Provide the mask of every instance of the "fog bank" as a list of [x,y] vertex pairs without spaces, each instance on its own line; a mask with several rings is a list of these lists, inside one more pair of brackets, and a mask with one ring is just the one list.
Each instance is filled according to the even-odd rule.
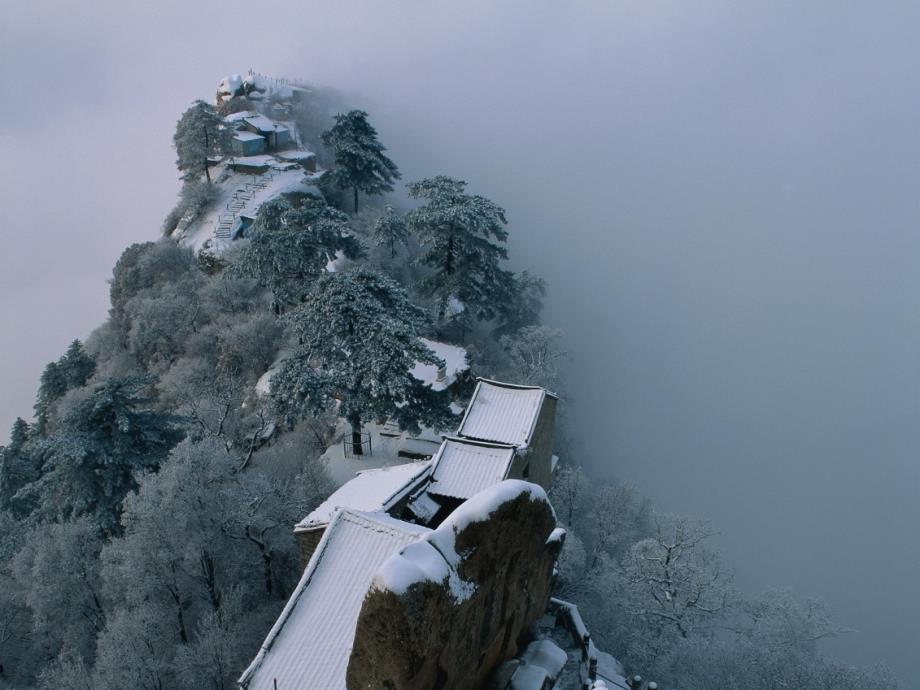
[[131,5],[96,2],[88,13],[63,2],[0,6],[0,59],[12,68],[0,104],[0,143],[7,156],[0,199],[8,213],[2,236],[0,316],[5,328],[0,424],[29,412],[40,368],[105,317],[109,270],[125,244],[154,238],[177,188],[170,138],[177,115],[196,97],[210,98],[219,77],[245,68],[339,86],[364,103],[407,180],[440,172],[459,177],[508,208],[515,264],[542,273],[551,284],[546,320],[567,330],[573,354],[570,379],[572,433],[589,469],[630,481],[663,509],[711,519],[743,587],[787,586],[828,599],[841,621],[861,630],[830,648],[855,664],[887,660],[905,680],[920,674],[920,601],[913,583],[920,561],[917,460],[920,322],[918,211],[918,6],[891,2],[884,10],[856,4],[774,2],[751,8],[728,2],[510,3],[284,3],[256,16],[247,3]]

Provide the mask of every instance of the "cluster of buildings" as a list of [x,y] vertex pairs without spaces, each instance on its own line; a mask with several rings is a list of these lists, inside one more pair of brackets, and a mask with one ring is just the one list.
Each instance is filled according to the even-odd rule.
[[225,123],[234,128],[232,134],[231,145],[233,154],[237,156],[253,156],[262,154],[268,151],[278,151],[290,146],[292,139],[290,129],[266,116],[254,111],[243,111],[229,115],[224,118]]
[[[459,507],[512,478],[534,483],[547,490],[552,486],[558,459],[553,453],[557,396],[541,388],[479,379],[455,434],[445,436],[431,459],[361,471],[294,527],[304,570],[299,584],[257,654],[238,682],[244,690],[344,689],[360,613],[376,575],[389,560],[415,542],[426,540]],[[598,680],[598,653],[589,658],[589,643],[563,603],[544,602],[549,615],[558,620],[569,650],[547,638],[535,641],[518,658],[505,663],[497,672],[496,687],[535,690],[551,689],[566,666],[580,678],[576,687],[591,688]],[[608,683],[615,682],[621,669],[610,667]]]

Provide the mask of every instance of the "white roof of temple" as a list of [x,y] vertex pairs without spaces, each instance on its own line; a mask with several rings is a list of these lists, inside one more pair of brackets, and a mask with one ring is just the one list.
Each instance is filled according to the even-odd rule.
[[427,490],[434,495],[464,499],[468,499],[482,490],[507,478],[515,455],[515,445],[488,443],[453,437],[445,439],[433,460],[432,481]]
[[276,681],[278,688],[322,688],[326,690],[345,690],[347,669],[361,607],[376,572],[388,558],[431,530],[393,519],[383,514],[340,510],[334,516],[298,585],[255,658],[238,681],[246,690],[274,690]]
[[362,471],[332,494],[320,505],[295,526],[295,531],[312,529],[329,523],[337,508],[345,508],[358,511],[386,511],[417,485],[419,480],[428,472],[431,466],[431,461],[422,461]]
[[478,440],[510,444],[522,448],[529,445],[544,399],[548,396],[556,399],[555,395],[540,387],[508,384],[480,378],[456,435]]

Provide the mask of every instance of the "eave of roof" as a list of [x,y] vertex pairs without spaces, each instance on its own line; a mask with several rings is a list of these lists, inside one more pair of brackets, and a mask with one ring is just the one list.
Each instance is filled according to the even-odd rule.
[[[507,443],[512,443],[520,448],[526,448],[531,440],[544,402],[547,397],[558,400],[558,396],[539,386],[531,386],[505,383],[480,377],[478,377],[476,387],[459,425],[456,435],[461,437],[490,442]],[[523,439],[511,441],[507,438],[499,438],[497,433],[493,433],[487,436],[473,430],[466,428],[484,385],[501,389],[540,392],[540,399]]]

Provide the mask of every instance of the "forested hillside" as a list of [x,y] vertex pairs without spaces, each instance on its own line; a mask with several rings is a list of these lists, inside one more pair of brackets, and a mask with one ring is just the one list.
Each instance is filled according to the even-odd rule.
[[[500,201],[477,195],[475,184],[444,174],[405,183],[412,207],[403,209],[392,194],[402,175],[366,112],[350,108],[333,92],[315,88],[300,100],[258,92],[257,84],[231,86],[215,106],[199,100],[179,119],[174,142],[184,183],[177,206],[164,221],[163,237],[128,247],[112,269],[109,318],[83,342],[76,341],[41,374],[33,414],[23,411],[0,455],[0,688],[231,688],[275,620],[300,574],[291,527],[326,498],[333,487],[319,456],[340,438],[340,419],[348,423],[360,447],[362,426],[390,418],[402,429],[450,429],[458,422],[448,397],[410,374],[415,363],[441,364],[422,337],[465,347],[472,374],[548,387],[566,396],[563,361],[586,334],[564,334],[541,322],[542,279],[512,268],[507,249],[508,217]],[[821,655],[820,640],[843,632],[821,604],[783,591],[750,597],[732,587],[731,569],[709,545],[715,526],[659,512],[626,485],[596,481],[582,472],[562,433],[557,451],[563,462],[552,496],[558,519],[569,531],[559,568],[557,592],[578,605],[598,642],[635,671],[668,687],[722,690],[726,688],[893,688],[897,685],[885,669],[860,670]],[[259,110],[283,113],[297,148],[315,152],[318,164],[306,188],[288,186],[260,204],[252,222],[233,225],[234,236],[201,241],[205,218],[218,217],[229,173],[228,115]]]

